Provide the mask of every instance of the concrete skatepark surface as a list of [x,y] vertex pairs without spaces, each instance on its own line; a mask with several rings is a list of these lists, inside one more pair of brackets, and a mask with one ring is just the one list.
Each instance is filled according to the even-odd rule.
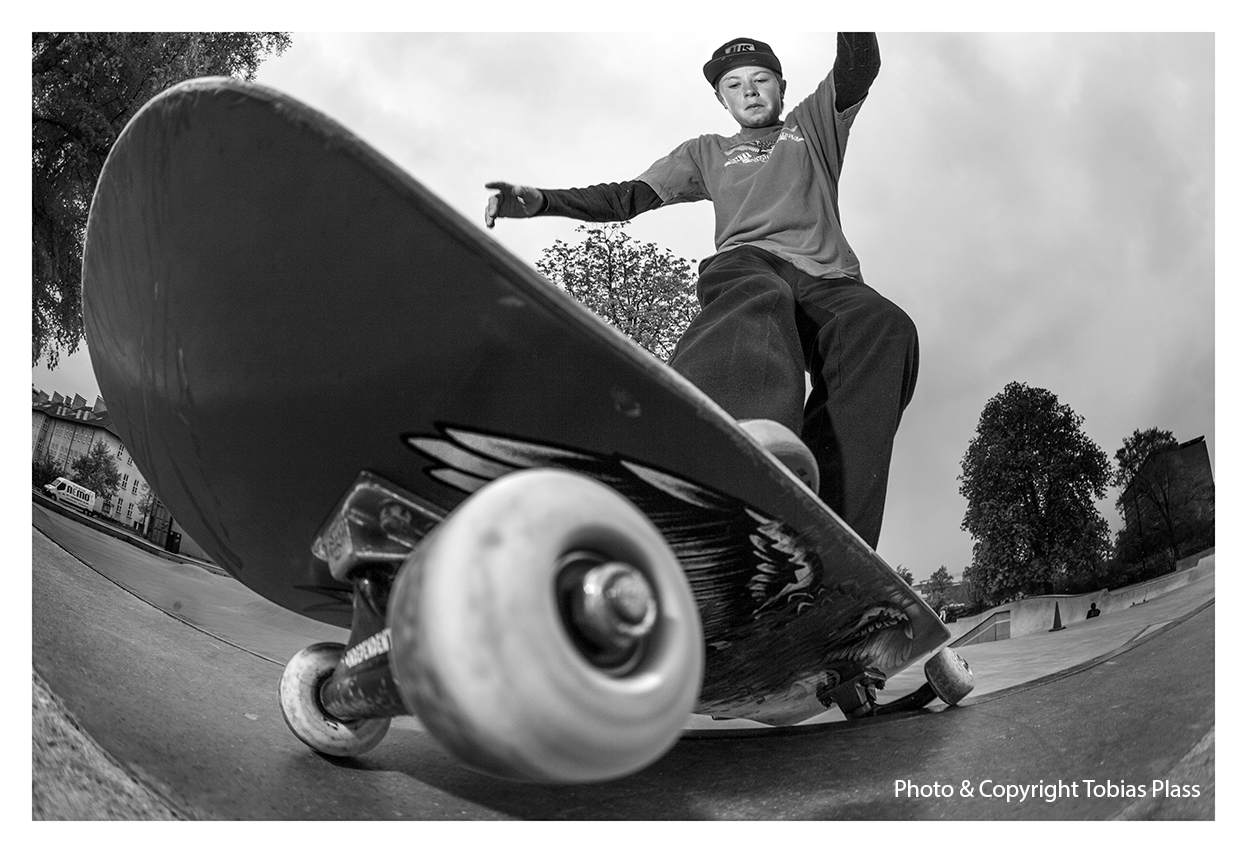
[[[259,819],[999,819],[1212,818],[1214,798],[1211,757],[1214,720],[1214,594],[1212,577],[1138,607],[1058,632],[965,648],[980,685],[963,708],[860,722],[825,722],[753,736],[743,731],[694,731],[654,766],[622,781],[579,787],[541,786],[495,780],[460,767],[410,718],[398,719],[379,748],[357,759],[331,760],[312,754],[288,732],[276,706],[276,681],[288,656],[311,641],[343,639],[343,633],[268,605],[232,580],[190,564],[171,562],[36,506],[33,513],[32,645],[35,671],[102,749],[183,817]],[[1200,797],[1094,795],[1018,800],[992,796],[943,796],[942,785],[1029,785],[1062,781],[1200,784]],[[922,681],[917,665],[890,683],[885,699],[905,692],[902,676]],[[915,794],[898,795],[897,782],[913,782]]]

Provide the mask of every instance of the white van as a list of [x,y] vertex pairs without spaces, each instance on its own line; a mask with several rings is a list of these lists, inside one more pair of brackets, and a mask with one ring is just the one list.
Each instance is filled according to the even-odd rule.
[[71,481],[64,477],[60,477],[51,483],[47,484],[42,488],[59,502],[70,505],[88,513],[93,513],[96,496],[94,492]]

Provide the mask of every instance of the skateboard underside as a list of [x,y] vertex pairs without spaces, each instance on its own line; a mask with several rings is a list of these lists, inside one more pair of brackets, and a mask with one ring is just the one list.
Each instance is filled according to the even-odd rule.
[[696,600],[705,640],[705,671],[698,711],[787,724],[827,708],[838,685],[869,670],[885,678],[942,645],[949,634],[932,612],[886,564],[702,394],[512,257],[406,174],[329,119],[279,93],[234,81],[206,80],[183,84],[157,98],[135,117],[111,152],[92,206],[84,262],[84,319],[97,378],[121,436],[153,489],[192,538],[239,580],[277,604],[331,624],[351,626],[355,589],[331,564],[334,530],[342,530],[344,502],[363,472],[395,485],[419,507],[408,550],[472,495],[508,474],[531,469],[571,470],[608,486],[646,514],[673,550]]

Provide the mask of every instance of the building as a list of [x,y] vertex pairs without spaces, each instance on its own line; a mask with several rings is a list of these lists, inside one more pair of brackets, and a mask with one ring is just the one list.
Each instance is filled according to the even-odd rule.
[[125,449],[121,440],[113,431],[112,420],[102,398],[97,397],[95,405],[88,407],[85,399],[76,394],[71,400],[55,392],[49,397],[46,393],[32,388],[32,459],[47,458],[72,475],[72,465],[75,459],[88,453],[95,444],[103,442],[115,459],[121,479],[117,494],[109,500],[98,498],[94,510],[99,515],[107,517],[128,527],[138,527],[147,519],[139,507],[146,490],[146,481],[135,466],[132,457]]
[[[962,581],[954,581],[941,596],[944,603],[949,604],[969,604],[968,585]],[[933,599],[932,583],[930,579],[916,581],[913,585],[913,589],[926,601],[930,603]]]
[[1162,552],[1173,569],[1177,560],[1210,547],[1215,539],[1215,485],[1205,438],[1201,437],[1155,451],[1144,460],[1119,500],[1127,526],[1126,545],[1134,546],[1137,537],[1136,560]]
[[49,459],[72,476],[73,461],[88,453],[98,443],[103,442],[115,459],[120,478],[117,494],[108,499],[97,498],[94,510],[96,514],[137,532],[145,538],[166,549],[202,559],[211,559],[186,534],[157,499],[148,513],[142,508],[149,486],[117,434],[103,398],[98,396],[93,406],[88,406],[85,399],[77,394],[71,399],[54,392],[51,396],[32,387],[32,460]]

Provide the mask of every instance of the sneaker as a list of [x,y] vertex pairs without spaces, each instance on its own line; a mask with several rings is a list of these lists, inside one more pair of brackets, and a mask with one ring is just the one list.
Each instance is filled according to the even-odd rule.
[[787,467],[813,491],[817,494],[819,487],[819,471],[817,461],[809,449],[794,432],[776,421],[766,419],[740,420],[739,425],[755,440]]

